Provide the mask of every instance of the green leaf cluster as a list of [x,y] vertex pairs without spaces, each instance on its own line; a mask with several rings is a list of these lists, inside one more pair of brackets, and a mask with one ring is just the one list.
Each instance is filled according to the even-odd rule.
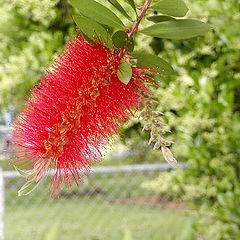
[[[126,26],[124,25],[122,20],[118,17],[116,13],[107,7],[100,3],[96,1],[92,0],[69,0],[72,6],[78,11],[78,15],[74,15],[73,18],[82,33],[87,36],[86,40],[90,39],[94,41],[99,41],[105,44],[107,47],[112,48],[114,43],[114,47],[120,48],[126,48],[129,42],[127,37],[123,45],[123,38],[118,39],[115,35],[120,32],[126,30]],[[107,1],[117,10],[122,14],[121,16],[124,20],[131,21],[131,18],[118,1],[114,0]],[[112,37],[114,38],[112,41]]]
[[[79,15],[74,15],[73,18],[80,30],[86,37],[87,40],[100,41],[110,48],[114,47],[120,49],[125,49],[131,52],[134,50],[134,43],[133,38],[129,39],[127,32],[128,26],[124,24],[122,20],[118,17],[116,13],[97,1],[91,0],[69,0],[72,5],[78,10]],[[193,19],[177,19],[174,17],[184,17],[188,11],[186,4],[181,0],[163,0],[151,6],[152,9],[166,15],[147,16],[147,19],[155,23],[139,32],[149,36],[174,39],[183,39],[195,37],[208,31],[211,28],[206,23]],[[166,75],[176,74],[171,66],[165,61],[159,57],[143,52],[139,53],[135,53],[131,54],[137,59],[137,66],[142,67],[155,67],[160,69],[159,73]],[[120,3],[114,0],[107,0],[111,5],[122,14],[122,18],[127,21],[131,20],[131,16],[129,16]],[[123,77],[122,73],[118,72],[119,79],[124,83],[127,84],[126,74],[130,74],[127,77],[129,79],[131,78],[130,71],[126,70]],[[127,1],[136,12],[135,2],[131,0],[132,1]],[[121,70],[125,69],[126,64],[120,66]]]
[[[210,26],[204,22],[194,19],[181,19],[188,13],[188,8],[183,0],[161,0],[150,7],[158,14],[156,14],[147,18],[150,21],[154,22],[155,24],[141,30],[141,33],[145,34],[149,36],[162,38],[175,39],[186,39],[195,37],[203,34],[210,30]],[[160,15],[157,13],[161,13]]]
[[[120,49],[125,49],[129,51],[133,51],[134,46],[133,39],[129,39],[127,33],[125,32],[127,28],[116,14],[108,8],[96,1],[92,0],[70,0],[70,2],[78,11],[80,15],[74,15],[73,18],[80,30],[83,34],[87,40],[97,41],[105,44],[108,48],[112,49],[114,45],[114,47]],[[117,73],[119,80],[125,84],[129,82],[132,76],[132,72],[131,65],[125,61],[120,63],[119,69]],[[109,0],[109,3],[125,17],[126,19],[131,21],[131,17],[127,13],[119,2],[115,0]],[[128,3],[135,9],[134,1],[129,1]]]
[[29,194],[35,190],[38,186],[40,182],[35,181],[36,175],[30,171],[24,171],[16,166],[14,166],[15,169],[21,176],[25,177],[26,181],[26,183],[20,188],[18,192],[18,196],[28,195]]

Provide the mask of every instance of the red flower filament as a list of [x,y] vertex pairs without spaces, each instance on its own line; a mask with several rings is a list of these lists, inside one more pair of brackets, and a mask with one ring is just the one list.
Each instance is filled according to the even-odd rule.
[[63,183],[70,185],[73,180],[77,183],[81,178],[82,172],[86,173],[89,169],[91,163],[101,158],[104,147],[108,144],[112,136],[118,133],[120,124],[131,116],[131,109],[137,109],[144,101],[143,94],[148,91],[146,83],[149,77],[143,73],[141,68],[132,67],[133,73],[132,78],[127,86],[118,79],[117,74],[121,57],[117,50],[111,51],[100,43],[88,43],[80,35],[72,42],[68,43],[66,49],[55,62],[49,71],[41,77],[41,81],[32,91],[32,95],[25,104],[25,109],[18,117],[14,125],[13,134],[13,145],[17,146],[15,151],[17,156],[13,161],[33,169],[36,174],[36,181],[40,180],[48,170],[55,170],[52,186],[53,191],[59,189],[60,184]]

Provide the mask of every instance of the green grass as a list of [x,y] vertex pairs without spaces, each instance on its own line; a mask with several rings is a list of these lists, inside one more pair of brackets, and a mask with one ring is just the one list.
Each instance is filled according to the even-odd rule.
[[182,234],[182,230],[189,226],[191,219],[182,212],[171,211],[158,208],[151,208],[131,206],[116,204],[112,204],[100,201],[98,198],[73,199],[56,200],[46,205],[43,203],[36,205],[25,206],[17,205],[6,208],[5,224],[6,228],[6,240],[32,240],[43,239],[44,234],[48,231],[57,223],[60,227],[58,240],[97,239],[111,240],[120,238],[125,229],[129,229],[132,233],[134,239],[151,239],[154,234],[158,233],[162,240],[173,239]]
[[[17,191],[24,182],[23,179],[18,178],[14,179],[6,179],[5,184],[6,193],[5,223],[5,240],[45,240],[46,233],[57,227],[58,235],[57,240],[123,240],[124,231],[130,231],[132,236],[132,240],[188,240],[192,240],[191,227],[194,220],[183,211],[166,210],[159,208],[127,205],[114,203],[112,200],[119,198],[126,198],[153,194],[140,187],[141,182],[155,178],[157,174],[156,172],[144,172],[142,173],[122,173],[94,175],[88,177],[88,184],[81,186],[79,190],[97,189],[101,190],[105,194],[91,197],[87,196],[79,197],[52,199],[49,196],[49,182],[47,181],[42,184],[39,189],[29,196],[17,197]],[[74,186],[72,189],[63,191],[68,193],[74,191],[80,191]]]

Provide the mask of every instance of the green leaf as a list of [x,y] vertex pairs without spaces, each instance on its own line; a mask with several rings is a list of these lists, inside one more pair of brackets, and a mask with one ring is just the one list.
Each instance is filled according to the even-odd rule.
[[164,159],[172,166],[175,167],[177,166],[177,161],[174,157],[172,153],[169,148],[168,148],[164,146],[162,146],[161,149]]
[[29,181],[25,183],[18,192],[18,196],[28,195],[29,194],[36,189],[40,182],[33,181]]
[[132,52],[134,49],[134,42],[132,37],[128,43],[127,47],[125,48],[130,52]]
[[102,25],[108,33],[110,35],[112,35],[114,31],[114,28],[110,26],[106,25]]
[[131,21],[133,20],[131,18],[124,9],[118,2],[117,0],[108,0],[108,2],[109,2],[121,13],[128,19]]
[[136,13],[137,13],[135,4],[134,0],[123,0],[126,2],[130,5],[135,12]]
[[177,74],[171,66],[171,65],[161,58],[157,56],[150,54],[142,52],[134,52],[136,53],[132,53],[132,56],[137,59],[137,66],[140,67],[154,67],[159,69],[161,71],[158,73],[165,75],[175,75]]
[[146,35],[155,37],[173,39],[186,39],[198,36],[198,35],[202,35],[211,28],[208,24],[207,24],[198,20],[192,19],[175,19],[177,20],[172,20],[155,24],[140,31],[142,33]]
[[69,0],[72,5],[76,8],[77,8],[79,12],[83,15],[96,21],[102,24],[103,24],[118,28],[119,29],[125,29],[125,27],[124,25],[118,17],[110,10],[104,6],[97,2],[92,0]]
[[90,42],[93,40],[86,35],[86,34],[81,31],[80,31],[85,40],[90,43]]
[[157,16],[153,16],[147,17],[147,20],[157,23],[159,22],[163,22],[171,20],[173,20],[175,19],[171,17],[166,15],[155,15]]
[[18,173],[22,176],[24,177],[28,177],[30,175],[28,173],[24,171],[17,167],[18,166],[13,165],[13,166]]
[[36,173],[29,173],[29,174],[26,178],[27,181],[33,181],[36,177]]
[[134,44],[132,37],[129,41],[127,33],[124,31],[118,31],[114,33],[112,37],[112,41],[115,47],[120,49],[124,49],[124,48],[131,52],[132,50],[133,52]]
[[36,174],[30,171],[26,171],[28,172],[22,170],[16,166],[14,165],[13,165],[16,171],[21,175],[26,178],[27,181],[31,181],[35,179],[34,178],[36,177]]
[[151,6],[151,8],[160,12],[164,14],[165,14],[176,17],[184,17],[188,11],[188,8],[184,2],[185,1],[179,0],[161,0],[161,1]]
[[125,47],[128,43],[128,36],[126,32],[124,31],[118,31],[114,33],[112,37],[112,40],[115,47],[118,48],[122,49],[125,48]]
[[91,39],[97,41],[95,40],[99,40],[106,44],[109,42],[109,36],[106,30],[102,25],[95,21],[86,17],[79,15],[73,15],[73,18],[77,25],[84,34]]
[[124,60],[122,59],[120,63],[119,68],[117,72],[117,77],[118,75],[119,80],[125,84],[129,84],[127,83],[131,80],[132,74],[132,70],[131,65]]

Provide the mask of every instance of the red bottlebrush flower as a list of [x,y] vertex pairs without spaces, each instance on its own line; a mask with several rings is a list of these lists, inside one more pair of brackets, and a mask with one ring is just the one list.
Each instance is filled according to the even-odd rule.
[[147,92],[146,80],[150,77],[142,73],[142,69],[134,67],[132,67],[133,73],[132,78],[128,84],[126,85],[119,80],[117,76],[117,71],[119,67],[119,63],[122,57],[118,50],[111,51],[100,43],[92,42],[91,44],[85,41],[80,34],[73,42],[68,43],[66,49],[55,62],[49,71],[41,77],[41,81],[32,91],[32,95],[25,104],[25,109],[18,117],[14,125],[13,132],[13,145],[17,146],[16,151],[17,158],[13,161],[23,165],[28,164],[33,169],[36,174],[36,181],[40,180],[48,170],[54,169],[55,173],[52,184],[53,191],[57,190],[62,182],[70,186],[72,181],[78,182],[81,178],[81,172],[88,170],[91,163],[102,157],[102,151],[113,135],[119,132],[119,124],[130,117],[132,108],[136,109],[143,101],[143,93]]

